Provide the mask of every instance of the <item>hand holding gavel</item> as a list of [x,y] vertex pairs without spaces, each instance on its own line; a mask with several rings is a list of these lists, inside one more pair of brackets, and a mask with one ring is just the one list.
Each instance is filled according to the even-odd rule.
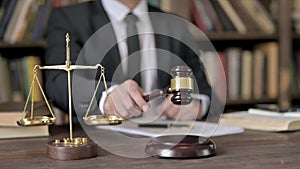
[[150,108],[147,102],[161,96],[165,95],[172,94],[171,102],[176,105],[184,105],[192,103],[192,98],[190,95],[193,91],[193,81],[191,77],[192,73],[191,69],[186,66],[175,66],[171,71],[172,78],[170,82],[170,87],[161,90],[157,90],[148,95],[143,95],[142,89],[138,85],[135,81],[131,80],[126,81],[116,88],[111,93],[107,98],[104,104],[104,110],[106,114],[120,116],[126,118],[135,117],[133,116],[138,116],[143,112],[147,112]]

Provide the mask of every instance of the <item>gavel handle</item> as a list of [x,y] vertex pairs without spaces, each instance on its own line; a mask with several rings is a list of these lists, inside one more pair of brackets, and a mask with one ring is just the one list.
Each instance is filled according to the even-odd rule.
[[143,96],[146,102],[148,102],[154,99],[166,94],[170,94],[171,92],[169,87],[167,87],[162,90],[158,90],[154,91],[151,93],[145,96]]
[[150,102],[149,101],[159,97],[165,94],[162,92],[162,90],[155,92],[149,94],[145,96],[143,96],[146,102]]

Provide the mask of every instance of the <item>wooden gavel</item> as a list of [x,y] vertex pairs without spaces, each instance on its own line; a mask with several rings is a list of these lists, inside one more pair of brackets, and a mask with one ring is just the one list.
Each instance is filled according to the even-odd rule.
[[177,105],[185,105],[191,103],[192,99],[191,94],[193,91],[194,87],[193,83],[193,79],[191,78],[192,72],[191,68],[187,66],[177,66],[172,68],[171,72],[172,78],[170,82],[170,86],[167,87],[161,90],[155,91],[148,95],[144,96],[144,98],[147,102],[164,95],[173,94],[171,98],[172,103],[176,104]]

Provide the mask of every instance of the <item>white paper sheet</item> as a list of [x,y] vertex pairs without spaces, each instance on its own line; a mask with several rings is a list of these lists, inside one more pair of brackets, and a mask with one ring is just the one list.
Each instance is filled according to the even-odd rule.
[[138,124],[140,124],[135,122],[129,121],[124,121],[121,125],[115,126],[97,126],[97,128],[101,129],[114,131],[129,134],[135,135],[139,136],[154,137],[165,135],[174,135],[178,134],[183,135],[193,135],[205,137],[212,137],[221,136],[241,133],[245,130],[242,127],[225,126],[213,123],[197,121],[186,121],[182,122],[166,120],[162,120],[160,121],[156,121],[150,124],[181,124],[190,125],[194,126],[192,128],[182,127],[159,128],[153,127],[154,128],[148,127],[139,127]]

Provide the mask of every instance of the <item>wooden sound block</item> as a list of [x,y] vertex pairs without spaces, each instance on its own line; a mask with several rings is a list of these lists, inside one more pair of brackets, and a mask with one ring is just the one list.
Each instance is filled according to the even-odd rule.
[[[216,147],[215,143],[211,140],[209,139],[191,135],[183,136],[185,135],[168,135],[166,136],[162,136],[154,138],[147,143],[145,151],[148,154],[155,157],[168,158],[199,158],[208,157],[212,156],[216,154]],[[203,140],[205,142],[199,142],[199,140]]]
[[[78,160],[82,159],[91,158],[97,156],[97,145],[91,141],[87,142],[67,141],[69,140],[63,139],[65,140],[57,140],[49,142],[48,141],[47,148],[47,154],[49,158],[57,160]],[[81,139],[87,139],[85,138],[78,138]],[[77,137],[75,140],[78,139]]]

